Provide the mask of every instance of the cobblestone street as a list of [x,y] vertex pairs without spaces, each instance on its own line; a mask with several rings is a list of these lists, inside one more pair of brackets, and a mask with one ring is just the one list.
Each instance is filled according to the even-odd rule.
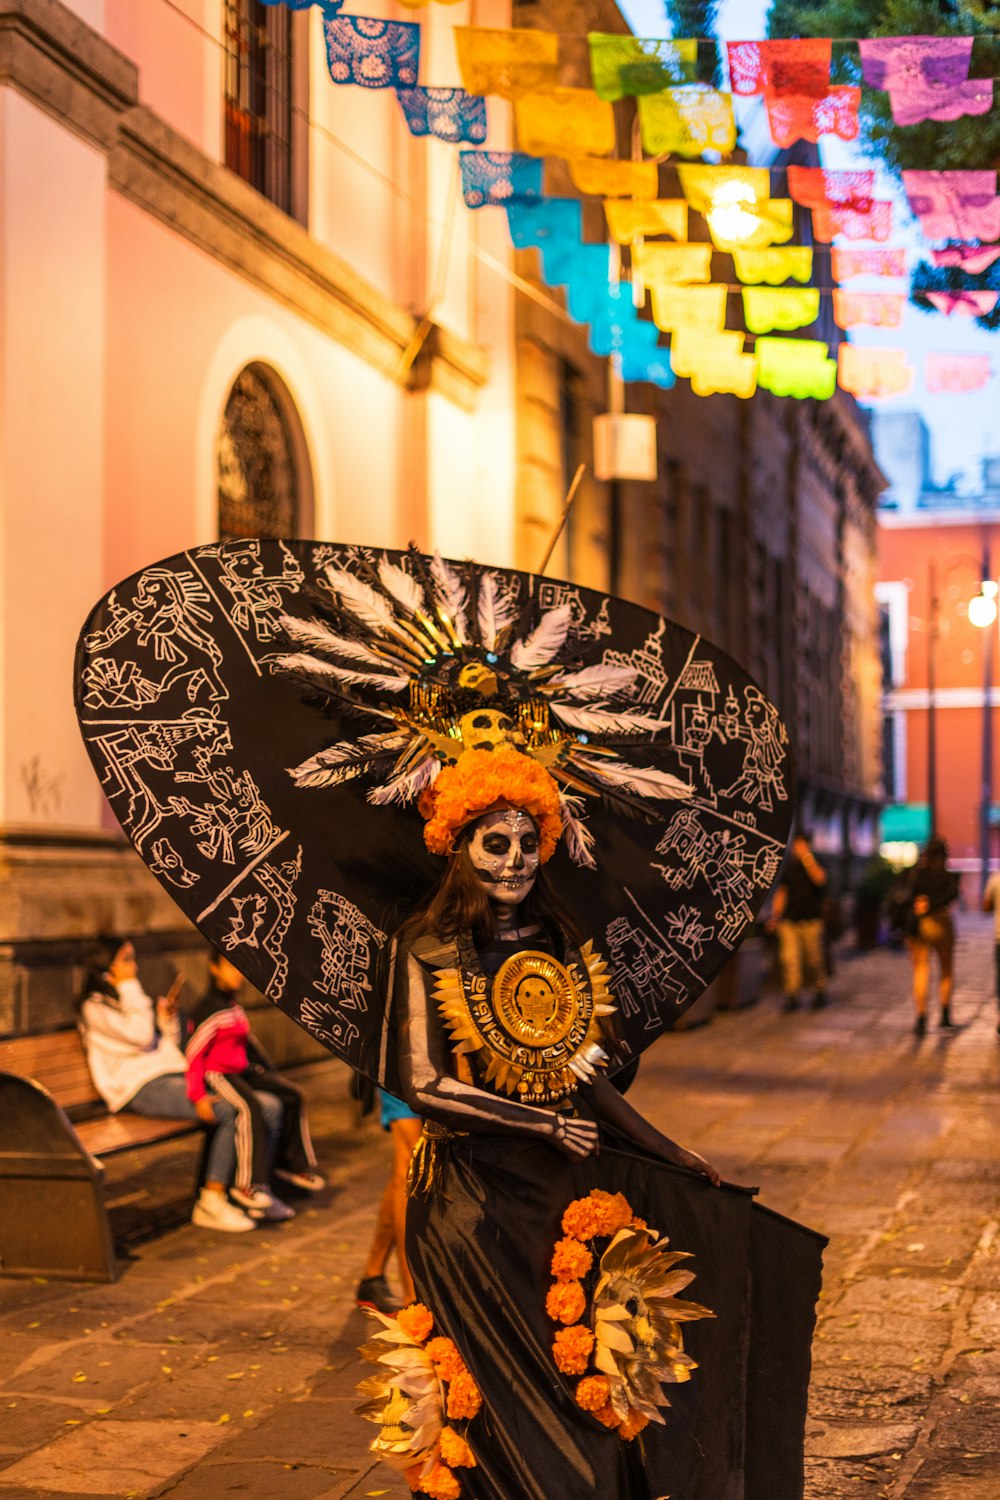
[[[706,1027],[666,1038],[647,1054],[631,1099],[664,1129],[714,1160],[733,1181],[760,1184],[762,1201],[830,1235],[814,1358],[806,1493],[810,1500],[996,1500],[1000,1493],[1000,1313],[996,1091],[1000,1065],[992,984],[992,925],[966,915],[957,953],[956,1033],[913,1037],[906,955],[885,951],[840,962],[826,1011],[782,1015],[773,994]],[[256,1500],[404,1500],[406,1485],[367,1455],[367,1426],[351,1415],[365,1325],[352,1298],[388,1164],[387,1141],[374,1126],[355,1127],[343,1069],[325,1064],[306,1071],[316,1137],[333,1185],[286,1226],[225,1237],[186,1224],[195,1151],[189,1142],[110,1162],[109,1189],[114,1227],[131,1256],[115,1286],[0,1281],[0,1494],[31,1500],[129,1496],[200,1500],[249,1495]]]

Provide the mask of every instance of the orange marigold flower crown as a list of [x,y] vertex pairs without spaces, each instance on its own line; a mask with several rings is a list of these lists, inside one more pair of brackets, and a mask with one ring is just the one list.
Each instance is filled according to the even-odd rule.
[[540,861],[546,863],[556,848],[562,829],[558,784],[543,766],[512,746],[502,746],[496,750],[466,749],[454,765],[442,769],[433,785],[420,794],[419,809],[425,819],[424,840],[429,852],[444,856],[454,854],[456,837],[468,824],[489,811],[507,807],[525,810],[538,826]]

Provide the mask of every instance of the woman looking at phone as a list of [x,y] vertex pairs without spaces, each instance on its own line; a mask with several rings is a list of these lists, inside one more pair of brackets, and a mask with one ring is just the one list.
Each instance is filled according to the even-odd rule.
[[[227,1198],[227,1190],[235,1168],[235,1108],[219,1098],[211,1100],[211,1119],[188,1099],[185,1055],[181,1049],[177,999],[184,980],[177,978],[167,994],[153,1001],[139,982],[135,950],[131,942],[116,934],[95,939],[84,956],[85,973],[79,1001],[80,1029],[94,1085],[110,1112],[126,1111],[146,1116],[197,1121],[213,1126],[205,1182],[192,1211],[193,1224],[228,1232],[245,1232],[255,1227],[255,1221]],[[262,1092],[258,1097],[272,1133],[281,1127],[281,1104],[275,1097]]]

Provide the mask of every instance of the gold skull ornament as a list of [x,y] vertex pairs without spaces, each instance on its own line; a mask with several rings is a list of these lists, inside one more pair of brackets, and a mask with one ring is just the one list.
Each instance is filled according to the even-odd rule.
[[507,744],[523,746],[523,739],[513,719],[505,712],[483,708],[463,715],[459,724],[464,748],[493,751]]
[[551,1025],[559,1004],[559,998],[548,979],[542,976],[529,974],[517,986],[514,993],[514,1004],[526,1023],[537,1032],[543,1032]]
[[476,692],[487,699],[493,696],[497,690],[497,677],[495,672],[483,662],[471,661],[463,665],[458,677],[458,686],[463,690]]

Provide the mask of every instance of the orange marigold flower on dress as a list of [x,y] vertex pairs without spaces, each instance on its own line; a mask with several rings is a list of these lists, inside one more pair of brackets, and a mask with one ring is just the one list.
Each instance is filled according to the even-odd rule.
[[608,1428],[620,1428],[620,1420],[610,1403],[610,1402],[593,1413],[596,1419]]
[[576,1238],[563,1238],[556,1242],[551,1265],[551,1274],[560,1281],[567,1281],[580,1279],[588,1273],[593,1263],[593,1254]]
[[584,1325],[578,1324],[557,1330],[553,1346],[553,1355],[557,1368],[564,1374],[584,1374],[594,1345],[594,1334]]
[[439,1336],[430,1340],[425,1346],[425,1351],[432,1361],[439,1378],[446,1382],[451,1381],[466,1368],[461,1356],[452,1340]]
[[420,1491],[435,1500],[459,1500],[461,1493],[461,1484],[449,1468],[439,1461],[435,1461],[431,1471],[420,1483]]
[[587,1197],[572,1201],[565,1211],[561,1222],[564,1234],[581,1241],[590,1240],[596,1236],[599,1217],[597,1208]]
[[630,1407],[628,1414],[618,1427],[618,1436],[625,1441],[632,1440],[641,1433],[648,1424],[650,1418]]
[[631,1206],[621,1193],[612,1194],[600,1189],[593,1189],[590,1195],[590,1201],[594,1205],[598,1236],[613,1236],[621,1229],[630,1225],[633,1217]]
[[585,1377],[578,1384],[576,1388],[576,1401],[584,1410],[596,1413],[608,1404],[610,1400],[610,1388],[608,1380],[602,1375]]
[[431,1331],[434,1325],[433,1314],[422,1304],[417,1302],[401,1310],[397,1315],[397,1321],[402,1331],[417,1342],[422,1342]]
[[586,1305],[586,1298],[581,1284],[577,1281],[554,1283],[546,1297],[546,1310],[551,1319],[568,1325],[578,1322],[584,1312]]
[[419,1491],[421,1487],[421,1476],[424,1465],[422,1461],[411,1466],[404,1471],[407,1482],[411,1491],[415,1493]]
[[478,1387],[466,1369],[455,1376],[449,1385],[446,1406],[447,1417],[452,1420],[470,1419],[476,1416],[482,1404],[482,1397]]
[[444,1463],[451,1467],[476,1467],[476,1460],[474,1454],[464,1438],[449,1427],[444,1427],[441,1432],[440,1439],[440,1447],[441,1457]]
[[651,1230],[646,1221],[635,1215],[632,1220],[632,1227],[640,1233],[646,1234],[651,1238],[655,1238],[655,1233]]

